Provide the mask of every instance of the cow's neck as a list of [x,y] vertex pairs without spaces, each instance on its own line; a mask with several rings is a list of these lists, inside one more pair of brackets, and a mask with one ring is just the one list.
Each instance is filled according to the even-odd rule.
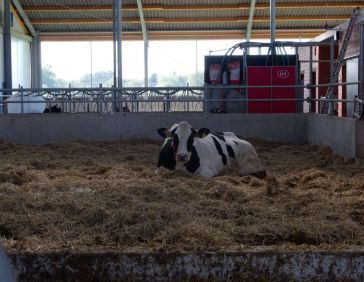
[[200,159],[198,155],[195,147],[193,142],[193,144],[191,150],[191,154],[190,158],[188,162],[186,162],[185,166],[188,171],[192,173],[195,173],[200,166]]

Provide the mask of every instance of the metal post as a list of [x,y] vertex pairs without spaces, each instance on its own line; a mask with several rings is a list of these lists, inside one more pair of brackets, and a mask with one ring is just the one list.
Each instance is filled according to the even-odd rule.
[[145,40],[144,43],[144,81],[145,79],[144,83],[145,87],[148,87],[148,52],[149,44],[147,40]]
[[[333,78],[334,76],[334,68],[333,70],[334,62],[334,50],[335,46],[334,37],[330,37],[330,81],[335,82]],[[328,105],[328,115],[334,115],[334,102],[330,101]],[[333,99],[334,97],[334,91],[331,91],[330,94],[329,99]]]
[[[309,87],[309,95],[310,99],[314,98],[316,97],[312,97],[313,95],[313,90],[311,86],[312,84],[312,63],[313,57],[312,46],[309,46]],[[312,103],[317,103],[315,102],[310,102],[309,107],[309,112],[312,112],[313,110]]]
[[195,42],[195,86],[198,86],[198,40],[196,37]]
[[[295,52],[296,56],[295,65],[296,65],[295,72],[295,85],[298,85],[299,80],[300,82],[299,75],[299,61],[298,52],[298,48],[299,47],[295,46]],[[301,88],[295,88],[295,97],[298,98],[298,94],[301,92]],[[302,105],[299,103],[301,102],[296,102],[296,111],[297,113],[299,108],[300,109],[301,107],[297,107],[300,106],[302,106],[302,109],[303,109],[303,103],[302,101]]]
[[[4,84],[4,88],[9,89],[13,88],[12,87],[12,75],[11,54],[11,17],[10,4],[10,0],[4,0],[4,54],[4,78],[5,82]],[[8,91],[4,93],[7,95],[11,95],[12,93]],[[2,113],[2,108],[1,111]]]
[[271,65],[274,66],[275,64],[275,57],[276,53],[275,46],[276,28],[276,1],[274,0],[270,0],[270,41],[271,47],[270,45],[271,51],[271,56],[272,60]]
[[[248,70],[247,63],[247,59],[248,51],[249,47],[247,46],[244,47],[243,62],[243,84],[246,85],[247,85],[247,68]],[[248,89],[246,88],[242,90],[243,96],[246,99],[248,99]],[[246,101],[245,112],[248,113],[248,104]]]
[[148,46],[149,48],[147,29],[144,14],[142,2],[141,0],[137,0],[138,11],[139,13],[141,24],[143,37],[144,43],[144,86],[147,87],[148,87]]
[[250,4],[249,16],[248,21],[246,33],[246,41],[249,42],[251,38],[252,29],[253,19],[255,8],[255,6],[256,0],[252,0]]
[[115,89],[117,86],[117,62],[116,43],[116,7],[117,5],[116,0],[113,0],[113,88],[114,88],[112,92],[113,101],[112,104],[113,112],[117,112],[118,111],[117,104],[116,99],[117,101],[117,93]]
[[[360,54],[359,59],[359,82],[358,89],[359,97],[363,102],[364,98],[364,24],[361,24],[360,29],[360,37],[359,35],[360,41],[360,45],[359,50]],[[364,118],[364,104],[359,105],[360,108],[361,106],[360,112],[362,116],[360,117],[363,118]]]
[[92,52],[92,42],[90,39],[90,69],[91,75],[90,80],[91,84],[90,86],[92,89],[93,85],[93,67]]
[[276,1],[274,0],[270,0],[270,37],[271,43],[273,43],[275,42],[276,32]]
[[22,88],[19,84],[19,86],[21,97],[21,114],[24,114],[24,101],[23,90],[23,86]]
[[41,68],[41,46],[40,41],[38,37],[34,37],[32,40],[31,45],[31,82],[32,88],[41,88],[42,83]]
[[[122,48],[121,35],[122,29],[121,25],[122,17],[121,12],[122,4],[122,0],[117,0],[117,48],[117,59],[118,79],[118,89],[121,90],[122,86]],[[118,104],[119,104],[119,110],[121,110],[122,112],[123,104],[121,100]]]

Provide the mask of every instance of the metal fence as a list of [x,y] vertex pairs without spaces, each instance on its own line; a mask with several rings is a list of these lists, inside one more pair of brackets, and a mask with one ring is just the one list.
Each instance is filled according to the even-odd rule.
[[[273,102],[296,101],[297,112],[309,112],[311,104],[315,102],[321,103],[331,103],[335,104],[354,103],[354,117],[363,116],[363,100],[358,96],[353,99],[314,99],[303,95],[304,88],[312,89],[321,87],[336,86],[358,85],[358,81],[349,83],[323,84],[317,85],[296,85],[254,86],[238,85],[224,86],[220,85],[200,87],[178,87],[106,88],[101,86],[97,88],[49,88],[33,89],[29,88],[5,89],[0,90],[0,109],[2,113],[24,113],[35,112],[29,108],[30,104],[41,105],[52,113],[52,107],[57,108],[59,112],[70,113],[102,113],[125,112],[232,112],[249,113],[248,102]],[[296,97],[291,99],[249,99],[249,89],[264,88],[268,89],[277,88],[294,88],[296,92]],[[223,93],[235,93],[235,96],[227,95]],[[236,105],[233,110],[227,105]],[[42,101],[36,100],[35,97],[41,97]],[[9,107],[17,109],[9,112]],[[220,93],[218,96],[213,93]]]

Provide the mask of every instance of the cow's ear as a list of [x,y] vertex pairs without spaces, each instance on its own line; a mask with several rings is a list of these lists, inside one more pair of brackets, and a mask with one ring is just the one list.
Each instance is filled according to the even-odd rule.
[[171,136],[170,131],[166,128],[159,128],[157,131],[160,136],[164,138],[170,137]]
[[207,136],[210,132],[210,130],[206,128],[202,128],[198,130],[197,135],[198,137],[203,138]]

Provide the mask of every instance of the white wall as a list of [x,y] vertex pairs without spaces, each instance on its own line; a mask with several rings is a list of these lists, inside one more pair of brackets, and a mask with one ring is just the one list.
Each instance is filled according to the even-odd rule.
[[3,57],[4,51],[4,39],[2,26],[0,26],[0,88],[4,87],[3,86],[4,78],[4,55]]
[[1,89],[3,87],[4,75],[4,67],[3,69],[4,64],[3,51],[4,53],[3,44],[4,46],[3,35],[3,15],[4,1],[2,0],[0,0],[0,85]]
[[11,40],[12,56],[12,82],[13,88],[17,88],[20,85],[26,88],[31,88],[31,57],[30,42],[23,39],[12,36]]
[[[19,84],[25,87],[31,87],[31,58],[30,43],[31,37],[27,36],[19,22],[18,23],[17,18],[14,14],[13,19],[13,26],[11,30],[12,35],[11,39],[12,57],[12,80],[13,88],[17,88]],[[4,78],[4,56],[3,58],[4,50],[3,19],[4,4],[4,0],[0,0],[0,88],[4,87],[3,86]]]

